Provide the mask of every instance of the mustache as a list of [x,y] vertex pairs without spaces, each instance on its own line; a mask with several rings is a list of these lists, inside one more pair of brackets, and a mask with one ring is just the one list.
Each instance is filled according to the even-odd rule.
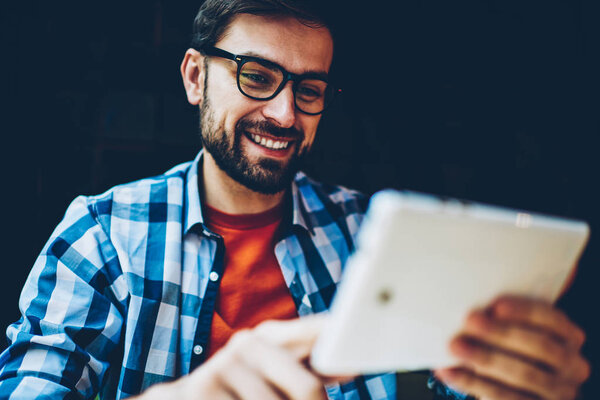
[[275,137],[292,139],[302,141],[304,138],[304,133],[293,127],[287,128],[279,127],[268,121],[253,121],[241,119],[236,126],[236,131],[239,132],[251,130],[258,132],[263,132]]

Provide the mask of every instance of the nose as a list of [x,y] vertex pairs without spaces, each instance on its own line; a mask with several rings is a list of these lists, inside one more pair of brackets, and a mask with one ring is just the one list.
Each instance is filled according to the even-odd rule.
[[292,87],[293,82],[289,81],[286,85],[274,98],[265,102],[266,103],[263,108],[263,113],[264,117],[274,122],[279,126],[283,128],[291,128],[295,123],[296,117],[296,113],[293,89]]

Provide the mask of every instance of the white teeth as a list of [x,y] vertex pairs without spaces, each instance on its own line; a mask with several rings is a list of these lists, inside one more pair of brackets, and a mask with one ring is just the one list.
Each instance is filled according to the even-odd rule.
[[262,146],[272,149],[276,149],[276,150],[288,148],[289,142],[283,141],[273,141],[272,139],[268,139],[255,134],[250,135],[253,141]]

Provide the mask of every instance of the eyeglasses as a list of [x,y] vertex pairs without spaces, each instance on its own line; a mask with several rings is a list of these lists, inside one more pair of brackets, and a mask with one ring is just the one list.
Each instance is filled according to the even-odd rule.
[[253,56],[237,55],[215,47],[206,47],[201,50],[205,55],[219,57],[232,60],[237,63],[237,86],[242,94],[252,99],[266,101],[274,98],[284,88],[288,81],[293,81],[293,89],[295,105],[301,112],[311,115],[321,114],[331,103],[337,93],[341,92],[341,89],[336,89],[327,81],[327,77],[320,73],[292,74],[276,63]]

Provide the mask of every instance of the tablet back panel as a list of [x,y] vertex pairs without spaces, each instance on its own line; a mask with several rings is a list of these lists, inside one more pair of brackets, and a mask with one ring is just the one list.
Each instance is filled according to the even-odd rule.
[[589,235],[589,226],[583,222],[456,200],[442,200],[434,196],[388,190],[376,194],[372,199],[358,238],[357,249],[347,263],[343,280],[333,301],[329,323],[313,350],[311,362],[317,370],[328,374],[369,373],[396,370],[418,370],[452,365],[454,361],[447,351],[448,342],[457,333],[470,309],[484,306],[501,294],[515,294],[555,301],[572,273]]

